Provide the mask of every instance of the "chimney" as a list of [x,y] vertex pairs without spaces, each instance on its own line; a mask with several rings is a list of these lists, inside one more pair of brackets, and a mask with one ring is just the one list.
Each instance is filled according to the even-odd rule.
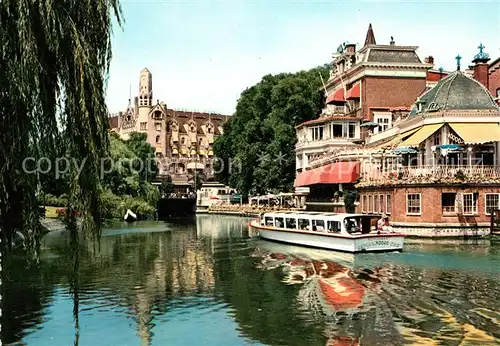
[[475,56],[472,62],[476,65],[473,66],[473,78],[480,82],[482,84],[488,89],[489,87],[488,68],[489,54],[483,52],[484,47],[481,42],[478,48],[479,48],[479,53]]
[[430,64],[434,65],[434,60],[433,56],[429,56],[425,58],[425,62],[426,64]]
[[356,46],[357,45],[353,44],[350,43],[345,46],[345,52],[348,54],[354,54],[356,50]]

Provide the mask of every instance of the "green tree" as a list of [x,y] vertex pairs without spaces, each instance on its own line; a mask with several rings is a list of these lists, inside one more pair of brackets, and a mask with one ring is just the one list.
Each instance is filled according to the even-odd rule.
[[134,170],[143,170],[144,174],[140,174],[141,181],[151,181],[157,176],[158,172],[158,168],[156,164],[155,153],[155,149],[147,140],[147,136],[145,133],[131,132],[129,138],[125,142],[130,149],[135,153],[139,160],[134,162]]
[[172,179],[173,178],[169,175],[167,175],[165,179],[165,180],[162,181],[160,188],[161,192],[166,196],[164,197],[168,197],[173,193],[174,189],[174,185]]
[[[104,187],[108,189],[113,193],[119,196],[139,197],[144,199],[152,205],[155,205],[159,196],[158,189],[149,182],[145,180],[144,168],[134,164],[143,160],[134,152],[134,148],[142,155],[148,150],[137,150],[137,148],[146,148],[150,147],[150,152],[152,149],[151,145],[146,141],[146,137],[140,136],[135,137],[132,141],[120,139],[117,135],[113,134],[110,137],[110,159],[105,161],[103,165],[103,169]],[[141,145],[140,141],[144,142]]]
[[[40,181],[36,174],[27,174],[23,166],[24,159],[29,157],[38,158],[56,150],[57,141],[63,142],[66,154],[80,164],[85,163],[80,173],[73,165],[68,175],[69,209],[85,211],[83,229],[98,237],[102,219],[99,206],[101,186],[100,175],[100,159],[108,153],[108,111],[106,107],[104,85],[111,57],[111,30],[113,16],[121,25],[121,11],[118,0],[75,1],[7,0],[0,2],[0,124],[0,221],[2,245],[10,246],[15,230],[24,231],[29,251],[38,249],[41,230],[35,193]],[[73,219],[70,225],[76,225]]]
[[355,202],[357,201],[358,197],[358,192],[355,190],[348,190],[344,192],[344,205],[347,213],[355,213]]
[[218,180],[236,188],[245,195],[252,193],[264,193],[274,191],[291,191],[295,177],[295,156],[294,152],[296,140],[295,126],[305,121],[313,119],[318,116],[324,106],[324,93],[321,89],[321,81],[320,74],[326,80],[329,73],[329,65],[324,65],[313,69],[292,74],[267,75],[257,84],[245,90],[238,101],[235,114],[224,124],[223,135],[217,138],[214,144],[215,155],[221,160],[219,165],[216,169]]

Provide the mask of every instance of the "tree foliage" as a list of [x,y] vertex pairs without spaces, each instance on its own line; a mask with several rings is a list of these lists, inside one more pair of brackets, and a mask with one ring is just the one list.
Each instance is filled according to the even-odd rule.
[[345,208],[347,213],[355,213],[355,202],[357,201],[358,197],[358,192],[355,190],[346,190],[344,194],[344,202]]
[[[110,157],[103,166],[104,167],[103,182],[104,191],[101,196],[102,208],[102,213],[105,218],[121,218],[125,214],[126,209],[130,209],[141,217],[153,216],[154,208],[159,197],[158,189],[150,183],[148,179],[152,179],[155,171],[149,173],[146,164],[154,155],[155,149],[148,143],[145,135],[137,133],[132,133],[128,140],[123,140],[113,133],[110,137]],[[152,165],[155,170],[157,165]]]
[[174,186],[172,178],[170,175],[166,176],[166,177],[164,181],[162,181],[160,188],[161,192],[164,196],[162,197],[168,197],[172,194],[174,190]]
[[28,249],[37,249],[41,230],[35,193],[39,182],[38,175],[28,174],[23,170],[23,160],[28,157],[38,158],[49,153],[58,155],[57,148],[64,147],[64,154],[81,163],[85,161],[84,169],[79,173],[72,165],[67,182],[67,191],[70,209],[85,210],[83,228],[98,237],[101,224],[101,217],[99,205],[101,186],[99,172],[100,158],[106,156],[108,148],[108,113],[105,101],[105,79],[111,57],[111,30],[113,16],[121,23],[121,11],[117,0],[74,1],[66,0],[53,1],[33,0],[0,0],[0,214],[0,224],[3,244],[10,246],[14,232],[18,230],[25,232]]
[[321,88],[322,84],[320,75],[326,80],[329,73],[329,66],[325,65],[309,70],[291,74],[267,75],[257,84],[245,90],[238,101],[235,114],[224,124],[223,135],[217,138],[214,144],[214,154],[222,160],[224,167],[216,167],[218,172],[217,180],[234,187],[244,194],[289,191],[293,188],[293,183],[295,176],[295,156],[294,152],[296,140],[295,126],[303,122],[316,118],[324,106],[324,93]]

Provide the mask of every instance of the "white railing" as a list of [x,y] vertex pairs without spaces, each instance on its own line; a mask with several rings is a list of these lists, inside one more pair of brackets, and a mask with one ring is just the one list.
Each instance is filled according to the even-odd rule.
[[397,127],[391,127],[384,131],[380,131],[376,133],[371,135],[367,140],[367,143],[373,143],[391,137],[393,137],[399,134],[399,128]]
[[475,180],[492,179],[500,178],[500,166],[470,165],[453,166],[439,165],[434,166],[405,166],[394,168],[383,169],[366,166],[362,167],[361,176],[362,180],[379,180],[384,179],[403,180],[415,178],[434,180],[439,179],[456,179],[457,181],[464,180]]
[[347,144],[352,144],[352,141],[359,140],[359,138],[339,137],[326,137],[319,140],[302,140],[296,143],[296,149],[308,148],[310,147],[333,146],[344,146]]
[[339,161],[361,160],[361,159],[370,157],[371,156],[376,156],[380,153],[378,149],[373,149],[347,148],[345,149],[340,149],[334,150],[310,159],[309,166],[316,167],[324,165],[332,162]]

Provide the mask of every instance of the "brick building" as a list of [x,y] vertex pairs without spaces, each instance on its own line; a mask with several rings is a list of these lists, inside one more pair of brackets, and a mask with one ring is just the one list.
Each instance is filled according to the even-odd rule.
[[393,39],[386,45],[376,44],[373,28],[370,23],[366,36],[364,46],[358,50],[355,44],[345,43],[339,46],[333,58],[329,79],[324,86],[327,96],[325,108],[319,118],[301,124],[296,127],[297,135],[297,143],[295,149],[297,178],[295,184],[296,192],[308,197],[306,202],[303,197],[301,201],[317,209],[321,206],[328,208],[336,204],[331,201],[336,190],[353,185],[354,181],[339,181],[334,189],[328,188],[320,181],[311,182],[310,162],[335,150],[359,148],[369,136],[394,127],[406,115],[417,98],[435,86],[439,81],[447,76],[448,72],[441,70],[433,70],[434,60],[432,56],[426,57],[422,63],[416,52],[417,47],[396,45]]
[[[338,170],[324,174],[334,179],[345,175],[347,169],[358,169],[351,176],[359,178],[356,187],[360,195],[358,212],[388,214],[393,226],[401,228],[410,235],[435,237],[484,235],[488,233],[491,209],[500,209],[500,110],[489,90],[491,80],[488,65],[489,57],[481,50],[474,58],[471,75],[460,71],[460,56],[457,57],[457,70],[438,81],[434,87],[417,98],[411,109],[395,126],[371,135],[367,138],[363,147],[335,152],[311,162],[314,171],[324,171],[326,167],[336,163]],[[358,166],[354,166],[352,161],[357,162]]]
[[[427,58],[423,63],[416,52],[418,46],[406,46],[396,45],[393,39],[387,44],[377,44],[371,23],[367,32],[364,46],[360,50],[356,50],[356,45],[347,43],[340,47],[334,57],[331,76],[326,85],[328,95],[326,103],[337,107],[344,107],[346,116],[360,116],[363,120],[383,124],[382,127],[391,127],[392,122],[390,109],[397,107],[410,107],[418,96],[422,94],[428,85],[427,76],[434,76],[428,72],[434,65],[432,57]],[[388,94],[387,90],[393,90]]]
[[500,57],[495,60],[489,64],[488,71],[488,84],[489,82],[488,88],[491,94],[496,98],[498,104],[499,103],[500,105]]
[[206,179],[212,175],[211,162],[213,155],[213,144],[216,137],[222,134],[222,126],[229,116],[219,114],[170,109],[165,103],[158,100],[153,104],[153,92],[152,75],[146,67],[140,72],[139,94],[134,99],[134,105],[129,99],[129,105],[125,111],[111,116],[109,120],[111,131],[118,133],[121,137],[126,139],[131,132],[146,133],[148,142],[155,148],[160,171],[159,177],[171,176],[175,186],[181,189],[192,185],[194,178],[195,172]]

